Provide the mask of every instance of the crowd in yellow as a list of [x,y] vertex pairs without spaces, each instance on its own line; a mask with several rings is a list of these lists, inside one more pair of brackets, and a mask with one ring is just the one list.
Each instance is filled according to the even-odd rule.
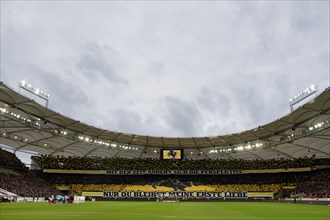
[[[56,185],[57,189],[66,188],[71,189],[80,195],[84,192],[89,191],[97,192],[110,191],[134,191],[155,192],[162,192],[175,191],[175,189],[170,187],[164,186],[142,185],[135,185],[113,184],[74,184],[66,185],[60,184],[62,185]],[[212,192],[217,191],[240,192],[244,191],[245,192],[271,192],[275,193],[279,192],[282,188],[283,184],[229,184],[227,185],[200,185],[196,186],[194,185],[185,187],[185,191],[189,192],[196,191],[205,191]]]

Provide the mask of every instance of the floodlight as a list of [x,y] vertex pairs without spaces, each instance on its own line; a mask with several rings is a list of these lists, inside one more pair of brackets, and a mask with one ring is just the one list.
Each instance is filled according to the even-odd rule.
[[23,80],[19,83],[18,88],[19,86],[19,92],[21,88],[39,97],[40,98],[44,99],[46,102],[46,107],[47,109],[48,105],[50,95],[45,93],[45,92],[42,91],[38,88],[33,87],[30,83],[29,85],[25,80]]
[[316,89],[316,87],[313,83],[310,87],[312,91],[315,91]]
[[318,89],[316,85],[312,84],[308,87],[308,88],[303,91],[305,92],[302,92],[296,95],[292,98],[289,99],[289,104],[291,112],[293,111],[293,106],[301,101],[305,99],[311,95],[315,93],[317,96],[317,93]]
[[243,150],[243,146],[241,146],[237,147],[238,152],[239,151],[242,151]]

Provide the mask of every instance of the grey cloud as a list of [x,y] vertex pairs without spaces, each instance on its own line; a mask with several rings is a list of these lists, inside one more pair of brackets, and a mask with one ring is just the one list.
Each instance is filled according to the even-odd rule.
[[288,99],[306,88],[311,83],[319,84],[321,90],[329,86],[329,1],[287,2],[283,1],[233,2],[139,2],[137,8],[135,3],[98,2],[92,5],[85,2],[71,2],[70,4],[61,2],[45,3],[38,2],[6,1],[1,9],[1,80],[16,89],[18,81],[24,78],[37,86],[41,86],[51,94],[50,107],[57,111],[94,125],[104,125],[108,128],[131,133],[150,134],[164,136],[189,136],[236,132],[275,120],[289,112]]
[[235,98],[234,102],[238,104],[238,106],[239,112],[246,113],[247,113],[247,120],[255,122],[260,120],[260,118],[264,117],[265,107],[266,107],[264,101],[257,90],[257,88],[249,86],[245,86],[242,88],[243,87],[234,88],[237,90],[234,97]]
[[217,91],[211,88],[203,87],[200,91],[200,92],[197,98],[198,104],[201,107],[207,110],[208,111],[213,112],[224,117],[227,117],[232,107],[232,101],[228,93],[227,95],[222,92],[220,86]]
[[54,110],[68,116],[72,117],[73,119],[80,120],[77,116],[77,112],[78,113],[83,110],[81,108],[82,104],[87,110],[88,107],[93,105],[93,100],[90,100],[87,95],[85,90],[81,87],[77,86],[76,81],[68,80],[62,77],[63,75],[57,72],[48,72],[37,67],[32,67],[31,71],[38,75],[38,77],[40,80],[40,85],[47,85],[47,91],[50,95],[49,107]]
[[102,46],[95,42],[90,42],[82,45],[82,51],[77,63],[78,68],[84,75],[88,77],[92,80],[97,77],[102,76],[106,78],[109,82],[114,84],[118,83],[123,84],[128,84],[128,81],[123,78],[119,76],[118,69],[120,64],[119,62],[120,56],[118,52],[112,48],[106,45]]
[[163,74],[165,69],[165,64],[162,62],[151,61],[149,66],[150,74],[154,75],[159,74]]
[[304,2],[300,2],[296,5],[297,9],[292,12],[293,13],[291,25],[296,29],[300,31],[305,33],[308,32],[317,30],[322,26],[327,24],[319,21],[323,18],[329,19],[329,1],[318,1],[314,2],[310,1],[306,1]]
[[218,88],[206,87],[201,88],[198,95],[196,100],[199,109],[203,112],[203,116],[207,115],[207,117],[204,117],[202,127],[203,125],[203,132],[199,131],[199,134],[205,136],[212,135],[227,134],[235,130],[235,124],[229,119],[234,116],[232,115],[235,105],[235,100],[232,98],[233,94],[229,92],[227,88],[223,89],[220,85]]
[[118,109],[111,111],[109,115],[109,118],[107,119],[108,123],[110,123],[108,127],[110,127],[114,129],[115,130],[122,132],[140,134],[144,134],[145,129],[143,123],[142,124],[142,119],[140,115],[134,112],[128,110],[122,109]]
[[200,113],[196,105],[187,101],[181,100],[177,98],[170,97],[166,97],[163,99],[164,109],[164,119],[169,127],[177,132],[177,136],[181,135],[186,136],[196,136],[200,128],[199,127]]

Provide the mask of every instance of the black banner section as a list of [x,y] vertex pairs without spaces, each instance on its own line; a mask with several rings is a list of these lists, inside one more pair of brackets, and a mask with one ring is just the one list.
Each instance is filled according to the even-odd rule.
[[240,174],[243,172],[240,170],[107,170],[105,175],[229,175]]
[[130,198],[134,199],[143,198],[157,199],[160,198],[176,198],[197,199],[210,199],[231,198],[247,198],[249,193],[245,192],[207,192],[203,191],[189,192],[184,191],[164,192],[143,192],[137,191],[139,192],[133,191],[106,191],[108,192],[103,192],[103,197],[106,198],[119,199]]

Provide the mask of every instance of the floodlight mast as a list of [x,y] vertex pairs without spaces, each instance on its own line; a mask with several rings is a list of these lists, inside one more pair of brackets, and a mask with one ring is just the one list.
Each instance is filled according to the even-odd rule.
[[50,95],[44,92],[38,88],[34,87],[30,84],[28,83],[24,80],[22,80],[18,85],[19,89],[19,93],[21,88],[33,94],[34,95],[38,96],[40,98],[45,100],[46,102],[46,103],[45,107],[48,108],[49,99]]
[[291,112],[295,109],[292,107],[296,104],[298,104],[300,102],[313,94],[316,94],[317,97],[318,87],[319,86],[312,84],[309,87],[302,92],[298,94],[289,100],[289,104]]

